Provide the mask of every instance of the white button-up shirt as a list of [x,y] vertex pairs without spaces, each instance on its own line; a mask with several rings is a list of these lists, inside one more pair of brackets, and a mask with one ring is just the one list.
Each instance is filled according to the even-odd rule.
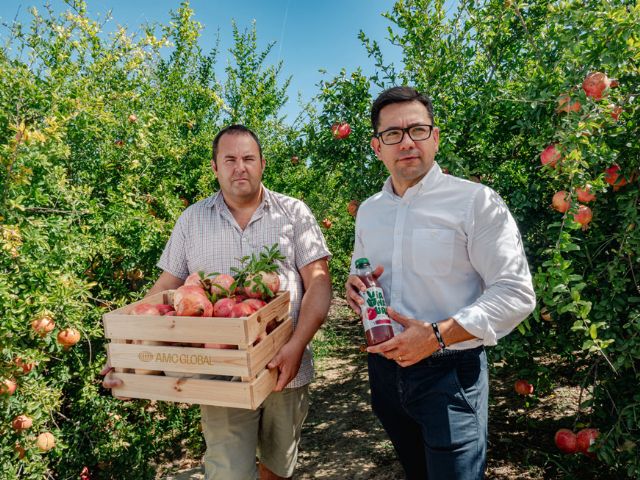
[[[355,259],[367,257],[372,266],[382,265],[385,271],[379,279],[387,303],[401,314],[426,322],[437,322],[453,317],[466,331],[479,338],[451,345],[450,349],[467,349],[482,345],[494,345],[517,326],[535,308],[535,296],[531,277],[518,228],[504,201],[491,188],[443,173],[435,162],[425,177],[400,197],[394,193],[390,177],[385,183],[382,190],[362,203],[357,214],[355,244],[351,272],[355,272]],[[403,328],[394,323],[396,333]]]

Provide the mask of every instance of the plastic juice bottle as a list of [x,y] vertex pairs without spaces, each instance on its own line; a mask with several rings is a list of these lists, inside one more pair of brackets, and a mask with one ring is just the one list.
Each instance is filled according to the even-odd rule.
[[356,260],[355,264],[356,270],[356,275],[362,280],[366,287],[365,291],[360,293],[365,302],[361,307],[361,316],[367,342],[369,346],[378,344],[390,339],[394,336],[391,320],[386,313],[386,304],[384,298],[382,289],[374,278],[368,258],[361,258]]

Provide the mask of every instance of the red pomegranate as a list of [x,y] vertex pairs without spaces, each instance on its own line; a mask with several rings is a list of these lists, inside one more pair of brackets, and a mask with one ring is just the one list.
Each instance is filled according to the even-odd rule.
[[591,188],[592,188],[590,184],[586,184],[583,188],[580,187],[576,188],[577,195],[578,201],[584,203],[588,203],[596,199],[596,195],[591,193]]
[[544,149],[540,155],[542,165],[549,165],[549,167],[555,167],[557,163],[561,158],[561,154],[558,150],[555,144],[551,144]]
[[574,214],[574,220],[582,226],[582,230],[587,230],[588,226],[592,219],[593,214],[590,208],[584,205],[580,205],[576,214]]
[[559,191],[555,193],[552,199],[552,207],[557,211],[561,213],[565,213],[570,207],[570,203],[569,196],[566,191]]

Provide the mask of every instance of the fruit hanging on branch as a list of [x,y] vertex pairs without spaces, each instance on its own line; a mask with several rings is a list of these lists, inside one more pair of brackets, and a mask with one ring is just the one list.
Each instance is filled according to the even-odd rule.
[[591,193],[592,186],[590,184],[586,184],[584,187],[580,187],[576,188],[577,197],[579,202],[588,203],[596,199],[596,195]]
[[348,137],[351,133],[351,129],[350,125],[346,122],[341,122],[337,123],[334,123],[331,128],[332,133],[335,139],[344,139]]
[[567,192],[562,190],[555,193],[552,199],[552,208],[561,213],[565,213],[570,207],[570,203],[569,196]]
[[59,332],[57,336],[57,342],[61,345],[66,349],[67,349],[79,342],[81,336],[79,331],[73,328],[66,328]]
[[46,432],[39,434],[36,440],[36,445],[40,451],[46,452],[54,448],[56,443],[55,438],[53,434],[49,432]]
[[618,86],[618,82],[607,77],[607,75],[601,72],[594,72],[587,75],[582,83],[582,87],[587,97],[593,98],[595,100],[600,100],[604,96],[607,89]]
[[544,149],[540,154],[540,158],[542,165],[548,165],[549,167],[554,168],[558,162],[562,157],[560,152],[557,148],[557,144],[551,144]]
[[558,105],[556,109],[556,113],[563,113],[576,112],[580,111],[581,107],[581,103],[577,100],[571,102],[571,98],[568,94],[564,94],[559,97],[558,101]]
[[519,395],[526,396],[533,394],[534,390],[534,388],[532,384],[525,380],[520,379],[515,382],[514,389]]
[[579,205],[578,212],[574,214],[574,220],[582,226],[582,230],[587,230],[588,226],[592,219],[593,214],[590,208],[584,205]]
[[594,428],[586,428],[579,431],[576,436],[576,446],[577,450],[585,455],[593,458],[595,455],[594,453],[589,451],[590,447],[595,443],[595,441],[599,435],[599,430]]

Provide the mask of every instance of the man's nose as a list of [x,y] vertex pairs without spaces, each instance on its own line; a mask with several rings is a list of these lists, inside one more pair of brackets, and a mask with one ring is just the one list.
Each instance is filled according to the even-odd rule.
[[408,132],[403,132],[404,134],[400,143],[400,148],[403,149],[410,149],[415,147],[415,143],[411,138]]

